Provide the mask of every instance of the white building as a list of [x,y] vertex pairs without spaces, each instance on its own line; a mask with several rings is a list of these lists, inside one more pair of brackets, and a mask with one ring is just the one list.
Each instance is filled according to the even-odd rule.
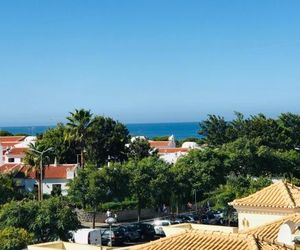
[[[75,177],[77,172],[77,168],[78,168],[77,164],[60,164],[56,165],[52,164],[44,167],[42,185],[43,183],[43,194],[50,194],[55,189],[61,191],[62,195],[66,195],[68,187],[67,188],[67,183]],[[19,163],[7,163],[0,166],[0,173],[6,174],[7,173],[15,173],[15,177],[18,187],[26,191],[31,192],[37,189],[38,183],[38,175],[36,171],[29,171],[29,168],[23,164]]]

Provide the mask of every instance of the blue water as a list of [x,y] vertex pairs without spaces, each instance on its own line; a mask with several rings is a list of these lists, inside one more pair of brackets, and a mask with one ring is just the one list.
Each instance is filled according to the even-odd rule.
[[[134,124],[128,124],[126,125],[131,135],[135,136],[138,135],[143,135],[147,137],[147,138],[151,138],[157,136],[174,135],[176,139],[183,139],[189,137],[201,137],[196,133],[199,129],[199,123],[195,122],[186,122],[182,123],[156,123]],[[0,130],[5,130],[10,132],[14,134],[21,133],[32,135],[34,135],[42,133],[48,129],[55,126],[23,126],[21,127],[0,127]]]

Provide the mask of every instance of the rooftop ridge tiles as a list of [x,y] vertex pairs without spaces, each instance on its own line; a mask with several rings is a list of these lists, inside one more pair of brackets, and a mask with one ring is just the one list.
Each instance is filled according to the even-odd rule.
[[[293,205],[293,207],[296,207],[296,204],[294,198],[292,196],[290,189],[290,187],[288,187],[289,183],[283,182],[284,190],[286,191],[290,201]],[[292,186],[291,188],[293,188]]]
[[[259,191],[248,196],[241,198],[237,199],[227,204],[234,206],[234,205],[241,206],[259,207],[282,208],[298,208],[297,202],[295,201],[294,196],[291,190],[298,190],[300,195],[300,190],[297,186],[292,187],[290,183],[285,183],[281,180],[269,186],[264,188]],[[279,198],[275,200],[280,201],[276,204],[269,204],[273,200],[269,198],[271,197],[265,199],[266,204],[264,204],[261,197],[267,197],[265,196],[269,193],[271,194],[278,193]]]

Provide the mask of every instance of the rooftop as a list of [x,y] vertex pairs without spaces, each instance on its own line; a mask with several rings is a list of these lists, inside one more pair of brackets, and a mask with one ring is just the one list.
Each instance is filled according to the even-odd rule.
[[254,235],[257,238],[266,240],[270,242],[276,242],[280,228],[281,225],[289,221],[291,221],[295,223],[299,223],[300,221],[300,214],[296,213],[296,214],[291,215],[267,224],[258,227],[247,231],[245,231],[245,233]]
[[248,207],[275,208],[300,208],[300,188],[288,183],[281,181],[275,183],[251,195],[241,199],[237,199],[229,204],[235,207],[238,206]]
[[[73,171],[77,166],[77,164],[63,164],[53,165],[53,164],[44,167],[44,179],[67,179],[68,177],[68,171]],[[8,163],[0,166],[0,173],[4,173],[5,174],[9,173],[16,172],[16,174],[20,174],[16,177],[22,178],[26,177],[29,178],[34,179],[36,175],[36,171],[31,169],[27,166],[23,164],[19,163],[18,164],[14,163]]]

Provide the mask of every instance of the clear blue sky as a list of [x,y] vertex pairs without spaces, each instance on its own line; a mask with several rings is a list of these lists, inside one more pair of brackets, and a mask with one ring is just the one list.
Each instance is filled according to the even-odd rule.
[[234,110],[243,112],[247,115],[262,112],[273,117],[282,112],[290,111],[298,113],[300,109],[300,1],[264,0],[208,0],[204,1],[174,0],[80,0],[19,0],[2,0],[0,4],[0,88],[1,93],[0,118],[0,125],[47,125],[62,121],[69,111],[83,107],[91,110],[96,114],[103,114],[127,123],[139,122],[199,121],[209,113],[216,113],[231,119]]

